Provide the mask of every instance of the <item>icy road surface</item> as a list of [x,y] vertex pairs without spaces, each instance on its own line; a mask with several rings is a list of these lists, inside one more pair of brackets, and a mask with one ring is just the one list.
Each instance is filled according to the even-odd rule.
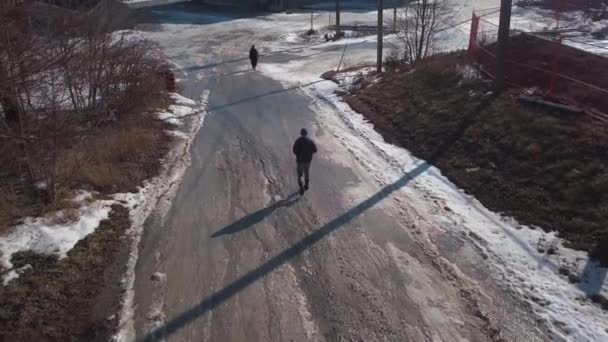
[[[601,338],[606,317],[601,310],[585,301],[574,309],[559,301],[577,289],[554,271],[551,260],[538,259],[531,241],[540,237],[528,233],[529,241],[518,237],[511,223],[505,222],[449,183],[436,169],[383,142],[360,117],[346,109],[333,94],[336,84],[318,79],[321,72],[337,67],[345,43],[306,42],[298,35],[309,27],[309,14],[278,14],[248,18],[176,6],[146,10],[151,22],[140,27],[156,43],[179,71],[181,94],[194,100],[209,91],[207,115],[192,147],[192,161],[167,215],[152,216],[147,222],[136,267],[134,332],[138,341],[536,341],[570,339],[581,341]],[[303,126],[320,147],[312,166],[311,190],[299,198],[291,146]],[[351,39],[343,62],[345,67],[374,60],[374,38]],[[528,282],[536,282],[539,302],[554,298],[559,310],[546,310],[536,301],[529,300]],[[360,11],[344,14],[344,22],[374,23],[374,13]],[[246,52],[255,43],[262,55],[258,72],[251,72]],[[466,35],[457,30],[453,42],[466,41]],[[537,268],[545,272],[536,278],[528,276]],[[327,13],[318,13],[317,22],[327,20]]]

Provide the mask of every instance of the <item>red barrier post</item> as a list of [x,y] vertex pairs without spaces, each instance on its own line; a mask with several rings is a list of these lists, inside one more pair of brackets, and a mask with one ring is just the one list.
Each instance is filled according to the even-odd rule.
[[476,61],[477,55],[477,38],[479,23],[479,18],[473,11],[472,16],[470,33],[469,42],[469,46],[468,50],[470,58],[475,61]]
[[553,96],[554,94],[554,90],[556,81],[558,76],[559,68],[560,55],[562,42],[562,37],[560,37],[556,42],[556,44],[553,57],[552,66],[552,70],[548,87],[548,91],[547,92],[549,96]]
[[166,88],[168,92],[176,92],[176,88],[175,77],[172,71],[168,70],[165,72],[166,82]]

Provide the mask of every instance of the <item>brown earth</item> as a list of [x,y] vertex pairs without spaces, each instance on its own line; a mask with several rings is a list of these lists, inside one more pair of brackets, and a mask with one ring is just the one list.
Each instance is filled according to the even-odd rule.
[[406,148],[419,157],[433,163],[453,182],[478,199],[491,210],[515,217],[520,223],[539,227],[548,231],[556,231],[574,248],[590,251],[603,262],[608,262],[608,170],[604,165],[608,157],[608,129],[590,120],[585,116],[571,115],[544,108],[526,106],[516,100],[517,90],[510,90],[498,96],[489,95],[490,84],[480,79],[466,79],[460,71],[469,61],[464,53],[436,56],[420,63],[413,69],[406,67],[385,73],[379,82],[373,83],[361,77],[344,97],[354,110],[365,115],[386,140]]
[[125,271],[126,259],[128,255],[128,239],[122,238],[130,223],[127,209],[115,204],[108,220],[102,221],[97,231],[82,240],[68,253],[68,257],[58,261],[55,257],[37,255],[30,253],[21,253],[13,257],[14,266],[19,267],[29,264],[33,267],[6,286],[0,286],[0,341],[108,341],[114,331],[117,321],[115,314],[119,308],[122,290],[119,281]]

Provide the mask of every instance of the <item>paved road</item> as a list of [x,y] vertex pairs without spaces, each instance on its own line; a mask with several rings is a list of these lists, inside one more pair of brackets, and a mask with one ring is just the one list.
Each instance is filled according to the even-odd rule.
[[[266,33],[245,26],[207,29],[205,18],[194,17],[187,28],[170,7],[153,13],[158,19],[177,25],[149,26],[164,52],[185,70],[181,84],[184,95],[196,99],[208,88],[210,111],[193,145],[192,161],[171,209],[164,219],[152,220],[146,228],[136,272],[136,327],[138,339],[152,341],[163,338],[172,341],[488,341],[520,337],[526,341],[543,340],[543,332],[536,328],[530,314],[503,292],[484,274],[483,257],[461,239],[450,235],[435,236],[440,255],[421,243],[414,232],[433,228],[405,202],[391,196],[425,168],[424,164],[389,187],[381,188],[342,143],[324,127],[311,106],[313,99],[299,89],[289,89],[257,72],[247,71],[247,60],[239,60],[253,38],[262,39]],[[297,189],[291,146],[301,127],[307,127],[320,150],[312,166],[311,190],[302,197],[294,194]],[[151,276],[158,272],[165,274],[167,279],[159,281]],[[193,25],[200,26],[200,35],[192,35]],[[216,64],[221,60],[236,60],[230,63]],[[456,272],[452,262],[467,276]],[[267,58],[287,58],[282,55]]]

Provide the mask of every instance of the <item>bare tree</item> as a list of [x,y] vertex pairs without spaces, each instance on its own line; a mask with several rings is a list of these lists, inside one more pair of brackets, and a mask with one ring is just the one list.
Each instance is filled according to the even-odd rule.
[[65,150],[75,143],[81,143],[94,133],[95,129],[111,121],[117,121],[131,113],[137,113],[146,99],[159,93],[160,63],[149,55],[150,48],[145,41],[127,36],[124,32],[112,32],[107,23],[85,12],[53,11],[43,12],[42,16],[31,15],[31,3],[17,1],[11,4],[0,1],[0,145],[12,147],[13,154],[1,156],[0,163],[7,159],[19,168],[16,172],[20,174],[29,173],[29,177],[19,177],[25,182],[34,183],[42,180],[47,186],[47,202],[53,202],[57,192],[68,181],[60,178],[62,163],[59,151]]
[[397,25],[399,32],[399,36],[404,44],[404,58],[406,62],[411,63],[416,62],[428,56],[432,51],[440,23],[447,18],[447,8],[445,0],[415,0],[404,4],[397,19]]

